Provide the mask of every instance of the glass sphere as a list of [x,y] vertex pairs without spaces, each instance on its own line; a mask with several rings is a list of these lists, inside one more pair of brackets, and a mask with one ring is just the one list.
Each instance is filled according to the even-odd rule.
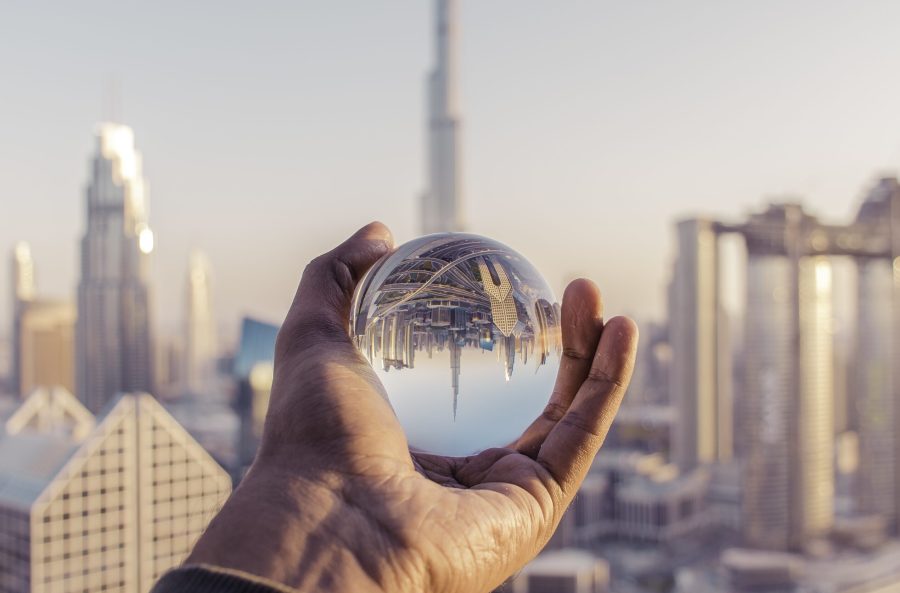
[[443,233],[413,239],[375,263],[358,285],[351,308],[351,334],[376,371],[412,448],[444,455],[467,455],[487,448],[510,445],[542,411],[552,391],[561,356],[560,307],[546,281],[524,257],[499,242],[473,234]]

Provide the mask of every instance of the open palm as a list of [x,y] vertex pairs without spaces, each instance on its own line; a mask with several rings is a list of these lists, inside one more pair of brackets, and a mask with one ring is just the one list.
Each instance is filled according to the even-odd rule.
[[468,457],[443,457],[411,450],[373,370],[351,342],[347,332],[350,301],[357,282],[365,271],[392,247],[390,232],[375,222],[308,266],[277,341],[273,390],[260,452],[247,477],[196,547],[190,560],[246,571],[301,590],[472,593],[491,590],[531,559],[548,541],[586,473],[609,428],[631,374],[638,334],[632,321],[620,317],[603,324],[599,290],[589,281],[577,280],[567,287],[562,308],[563,360],[546,410],[515,443]]

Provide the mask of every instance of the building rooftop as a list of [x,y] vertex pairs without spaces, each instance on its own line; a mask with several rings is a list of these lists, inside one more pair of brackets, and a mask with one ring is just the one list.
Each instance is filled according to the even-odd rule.
[[642,402],[637,404],[622,405],[616,415],[616,421],[619,425],[623,423],[630,424],[640,424],[646,426],[668,426],[675,423],[677,416],[677,411],[674,406],[665,404],[646,403]]
[[0,440],[0,506],[17,508],[27,510],[54,478],[79,447],[79,442],[58,434],[27,431],[17,434],[3,436]]
[[3,418],[4,427],[6,434],[17,434],[27,430],[60,435],[70,435],[76,440],[85,437],[95,425],[95,418],[67,389],[58,386],[49,388],[41,387],[36,389],[7,416]]
[[636,473],[650,473],[665,465],[665,461],[663,455],[659,453],[648,453],[631,449],[603,449],[597,456],[592,466],[592,471],[614,471]]
[[69,391],[60,387],[35,389],[23,402],[17,402],[17,408],[0,410],[0,505],[28,509],[77,450],[94,425],[94,418]]
[[634,476],[619,487],[618,496],[623,499],[652,501],[662,497],[682,494],[687,495],[692,493],[698,495],[705,491],[709,482],[709,474],[703,467],[686,474],[678,474],[677,469],[670,464],[658,468],[652,473]]
[[776,572],[799,576],[805,566],[802,557],[786,553],[751,549],[731,548],[724,551],[721,556],[721,561],[724,567],[729,570],[744,573],[765,573]]
[[537,573],[543,575],[557,575],[561,576],[588,571],[595,571],[598,565],[607,565],[606,561],[589,552],[578,549],[569,548],[560,550],[545,552],[540,554],[523,569],[522,574],[528,574]]

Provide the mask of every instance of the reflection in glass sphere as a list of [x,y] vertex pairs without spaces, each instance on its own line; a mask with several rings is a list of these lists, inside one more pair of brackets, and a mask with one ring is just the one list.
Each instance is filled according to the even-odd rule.
[[511,443],[540,414],[551,393],[561,353],[560,310],[553,293],[537,270],[518,253],[495,241],[472,234],[448,233],[425,236],[408,242],[375,264],[360,282],[351,307],[351,335],[376,370],[412,448],[448,455],[463,455]]

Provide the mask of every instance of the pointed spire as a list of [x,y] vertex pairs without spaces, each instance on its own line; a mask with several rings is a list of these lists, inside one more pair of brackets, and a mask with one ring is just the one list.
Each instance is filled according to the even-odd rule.
[[459,385],[459,380],[461,361],[461,348],[452,337],[449,345],[450,351],[450,359],[452,377],[451,381],[453,397],[453,420],[455,421],[457,416]]

